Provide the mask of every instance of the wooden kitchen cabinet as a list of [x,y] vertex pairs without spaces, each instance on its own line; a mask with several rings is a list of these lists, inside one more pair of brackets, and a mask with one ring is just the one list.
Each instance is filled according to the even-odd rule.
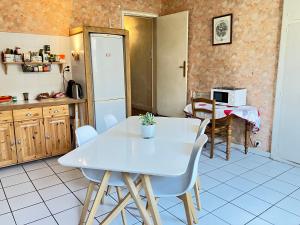
[[14,131],[14,127],[12,122],[8,122],[4,123],[0,123],[0,167],[18,163],[17,162],[17,158],[15,140]]
[[64,154],[68,152],[71,148],[70,121],[69,116],[57,116],[53,117],[49,117],[44,119],[46,147],[47,155],[51,155],[52,156]]
[[17,159],[19,163],[22,162],[31,161],[37,159],[42,158],[46,156],[45,141],[43,121],[43,119],[30,119],[32,120],[15,121],[15,134],[17,149]]
[[[0,105],[0,168],[7,166],[35,160],[52,156],[61,155],[66,153],[72,149],[72,145],[71,134],[74,130],[71,133],[69,104],[74,104],[85,103],[85,100],[71,99],[67,98],[65,99],[36,101],[31,99],[27,102],[8,103],[4,105]],[[75,120],[79,118],[78,113],[76,117],[76,107],[74,107]],[[76,125],[74,122],[74,127],[76,130]]]

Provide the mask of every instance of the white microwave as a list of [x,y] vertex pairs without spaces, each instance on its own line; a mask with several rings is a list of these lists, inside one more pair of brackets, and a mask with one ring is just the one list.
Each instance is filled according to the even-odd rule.
[[239,106],[246,105],[247,91],[247,89],[243,88],[222,87],[217,87],[219,88],[215,88],[211,89],[211,99],[215,99],[216,100],[216,104],[222,105],[235,106]]

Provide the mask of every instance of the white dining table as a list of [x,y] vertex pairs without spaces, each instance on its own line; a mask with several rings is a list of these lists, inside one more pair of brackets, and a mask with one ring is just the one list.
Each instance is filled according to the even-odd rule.
[[[104,170],[105,172],[97,193],[86,224],[91,225],[100,202],[106,189],[111,172],[121,172],[129,192],[118,204],[102,222],[101,224],[109,224],[127,204],[132,197],[134,200],[146,225],[152,224],[149,214],[143,205],[139,193],[140,189],[143,188],[147,199],[154,224],[161,224],[161,222],[151,184],[151,175],[169,177],[180,176],[186,172],[192,149],[200,122],[200,119],[182,118],[176,118],[156,117],[156,132],[154,138],[148,139],[141,138],[141,125],[138,117],[133,116],[128,118],[114,127],[99,135],[94,139],[70,152],[58,159],[59,163],[64,166],[82,168]],[[140,174],[140,179],[135,183],[128,174],[135,173]]]

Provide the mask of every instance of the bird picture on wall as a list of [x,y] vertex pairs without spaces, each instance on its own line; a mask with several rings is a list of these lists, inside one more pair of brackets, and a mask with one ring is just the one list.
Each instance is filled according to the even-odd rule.
[[227,14],[225,15],[220,16],[216,17],[213,17],[212,24],[212,30],[213,28],[212,35],[212,44],[215,45],[231,44],[232,42],[232,14]]

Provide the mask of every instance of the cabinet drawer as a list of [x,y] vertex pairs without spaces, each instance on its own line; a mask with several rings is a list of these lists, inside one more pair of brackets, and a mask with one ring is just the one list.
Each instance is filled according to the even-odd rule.
[[13,121],[12,112],[13,111],[0,111],[0,123],[12,122]]
[[13,110],[13,116],[15,121],[20,121],[24,120],[37,119],[42,118],[42,108],[29,108],[31,109],[27,109]]
[[69,114],[69,109],[68,105],[59,105],[61,106],[56,106],[44,107],[43,109],[43,113],[44,117],[49,117],[64,116],[68,116]]

